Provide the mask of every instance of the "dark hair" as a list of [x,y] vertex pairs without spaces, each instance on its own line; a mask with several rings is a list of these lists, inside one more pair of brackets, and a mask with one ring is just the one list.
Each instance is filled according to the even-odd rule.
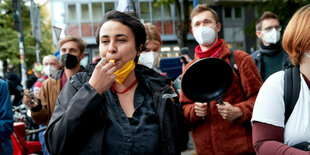
[[7,68],[7,71],[10,72],[15,70],[15,67],[13,65],[9,65]]
[[125,13],[114,10],[107,12],[101,21],[96,33],[96,42],[99,48],[100,41],[99,40],[100,30],[102,25],[108,21],[113,20],[113,21],[117,21],[129,27],[133,33],[135,37],[135,45],[137,52],[139,52],[143,49],[140,49],[140,45],[142,44],[144,48],[144,46],[146,41],[146,33],[144,25],[131,13]]
[[278,21],[279,21],[277,15],[269,11],[265,11],[267,12],[264,12],[262,16],[257,19],[256,24],[256,30],[261,30],[262,28],[262,22],[267,19],[274,19]]

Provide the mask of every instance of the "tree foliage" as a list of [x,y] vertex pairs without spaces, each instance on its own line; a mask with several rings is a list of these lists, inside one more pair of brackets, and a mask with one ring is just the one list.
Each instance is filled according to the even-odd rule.
[[[12,4],[12,0],[0,0],[0,56],[0,60],[5,62],[9,59],[9,63],[16,66],[20,63],[19,40],[18,32],[15,30],[14,25],[13,14],[14,10]],[[32,35],[31,21],[30,16],[30,6],[25,5],[26,3],[30,4],[30,0],[20,0],[20,4],[22,20],[23,32],[24,48],[24,52],[26,60],[27,68],[30,69],[32,64],[36,61],[36,43]],[[40,43],[40,56],[42,61],[42,56],[49,54],[52,54],[55,48],[54,48],[52,40],[51,24],[49,20],[49,22],[41,22],[42,30],[42,43]],[[46,15],[41,13],[41,21],[45,21]]]

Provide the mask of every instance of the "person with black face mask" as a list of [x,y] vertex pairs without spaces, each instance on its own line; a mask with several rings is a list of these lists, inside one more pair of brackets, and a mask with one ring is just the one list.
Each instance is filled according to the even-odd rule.
[[[84,51],[87,45],[80,37],[69,36],[60,41],[60,55],[63,68],[54,73],[50,75],[48,79],[43,82],[37,99],[36,96],[32,101],[30,97],[24,96],[24,102],[29,102],[31,106],[32,118],[39,124],[43,124],[47,125],[49,121],[54,110],[55,104],[61,90],[64,86],[69,78],[79,72],[85,69],[80,65],[80,61],[84,58]],[[27,92],[24,93],[27,94]]]
[[251,54],[251,56],[253,59],[264,82],[271,74],[272,74],[282,69],[284,69],[290,66],[291,64],[287,54],[282,48],[281,40],[281,36],[280,32],[282,28],[279,22],[278,18],[274,13],[267,11],[256,21],[256,33],[257,37],[261,39],[260,47],[261,48]]

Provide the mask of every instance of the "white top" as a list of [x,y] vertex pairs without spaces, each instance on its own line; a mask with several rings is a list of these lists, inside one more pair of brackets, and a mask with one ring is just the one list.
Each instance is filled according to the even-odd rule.
[[285,128],[284,135],[284,143],[290,146],[297,144],[301,142],[310,142],[310,92],[308,87],[304,79],[300,73],[301,81],[301,85],[300,94],[294,109],[291,114],[288,120],[286,125],[284,124],[285,116],[285,105],[283,97],[284,91],[284,71],[280,71],[273,74],[265,81],[260,90],[256,99],[253,111],[252,122],[256,121],[269,124],[276,126]]

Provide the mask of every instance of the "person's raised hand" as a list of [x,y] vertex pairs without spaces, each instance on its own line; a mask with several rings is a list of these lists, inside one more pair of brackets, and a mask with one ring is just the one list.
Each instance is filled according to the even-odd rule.
[[116,76],[114,73],[116,70],[115,63],[111,62],[107,59],[102,59],[96,66],[91,77],[89,81],[89,84],[100,94],[102,94],[110,88],[114,82],[116,78]]
[[24,104],[31,108],[33,108],[37,106],[38,100],[36,96],[35,98],[35,96],[30,90],[26,89],[24,91],[23,102]]

